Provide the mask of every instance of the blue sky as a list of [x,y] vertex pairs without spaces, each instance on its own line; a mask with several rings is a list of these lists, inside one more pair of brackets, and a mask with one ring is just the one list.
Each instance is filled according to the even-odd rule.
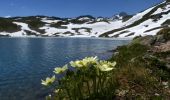
[[40,15],[54,16],[63,17],[75,17],[81,15],[92,15],[96,17],[99,16],[110,17],[113,15],[123,11],[128,13],[133,14],[143,10],[152,6],[163,1],[164,0],[1,0],[0,7],[0,16],[21,16]]

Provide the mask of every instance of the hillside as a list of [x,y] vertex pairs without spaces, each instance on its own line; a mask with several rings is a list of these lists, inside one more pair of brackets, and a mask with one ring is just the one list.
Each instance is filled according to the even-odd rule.
[[[42,85],[46,87],[52,87],[51,91],[46,95],[47,100],[71,100],[69,99],[78,100],[169,100],[170,98],[170,28],[164,28],[155,35],[154,36],[150,35],[142,37],[140,36],[133,39],[128,45],[120,46],[115,50],[114,49],[113,55],[109,60],[105,61],[98,60],[97,57],[87,57],[83,59],[70,62],[62,67],[56,67],[53,72],[54,77],[48,77],[44,80],[42,80]],[[55,77],[62,76],[64,77],[55,79]],[[70,69],[74,68],[74,70]]]
[[57,17],[39,16],[18,17],[0,18],[0,36],[21,37],[25,37],[29,36],[34,37],[36,36],[41,37],[104,37],[125,38],[132,38],[141,35],[141,36],[150,35],[154,35],[163,28],[168,27],[169,27],[170,19],[170,3],[166,2],[162,2],[162,3],[156,5],[152,7],[134,15],[129,15],[123,12],[110,18],[99,17],[95,18],[95,17],[89,15],[76,17],[77,18],[61,18]]
[[135,15],[130,19],[123,23],[121,27],[119,28],[114,29],[110,31],[106,32],[99,36],[104,37],[133,37],[141,35],[142,36],[150,35],[154,35],[163,28],[168,27],[169,27],[170,11],[170,3],[168,2],[163,2],[150,8],[142,12],[138,13]]

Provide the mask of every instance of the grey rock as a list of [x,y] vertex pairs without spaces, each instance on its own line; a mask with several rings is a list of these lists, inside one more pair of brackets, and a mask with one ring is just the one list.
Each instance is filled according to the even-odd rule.
[[138,38],[139,43],[143,45],[150,46],[154,44],[156,39],[154,36],[149,35],[147,36]]

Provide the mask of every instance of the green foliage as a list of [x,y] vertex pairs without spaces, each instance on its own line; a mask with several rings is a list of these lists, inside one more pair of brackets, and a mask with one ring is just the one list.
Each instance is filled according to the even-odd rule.
[[72,30],[76,30],[74,31],[80,34],[82,34],[78,31],[80,30],[83,29],[87,32],[90,33],[92,29],[92,28],[81,27],[79,28],[72,28]]
[[117,80],[118,88],[118,90],[124,90],[128,91],[127,93],[123,94],[121,94],[117,93],[118,96],[120,96],[125,99],[125,98],[130,99],[136,98],[141,99],[146,99],[154,97],[155,92],[156,93],[160,93],[161,96],[160,90],[162,90],[161,84],[160,83],[158,79],[150,73],[150,70],[144,67],[139,66],[135,66],[135,64],[130,64],[132,65],[128,65],[123,68],[119,68],[121,69],[114,71],[116,72],[115,75],[116,75],[115,80]]
[[170,19],[169,19],[165,21],[162,25],[170,25]]
[[60,21],[56,23],[49,25],[52,27],[59,28],[63,27],[61,28],[68,28],[61,25],[66,25],[70,23],[68,21],[62,22],[64,21]]
[[144,33],[153,31],[159,29],[164,28],[162,26],[160,27],[156,27],[145,31]]
[[2,18],[0,18],[0,32],[4,32],[2,31],[8,32],[12,32],[10,33],[20,31],[20,26],[18,26],[11,21],[13,20]]
[[[29,28],[31,28],[31,29],[41,33],[43,33],[41,34],[45,33],[45,30],[43,30],[39,29],[39,28],[44,26],[46,23],[41,21],[41,18],[45,17],[43,16],[30,16],[26,17],[16,17],[11,20],[15,20],[16,18],[18,22],[20,22],[27,23]],[[18,18],[19,19],[17,19],[17,18]],[[32,34],[32,33],[31,32],[31,34]]]
[[30,20],[26,21],[26,22],[30,28],[43,34],[44,33],[46,32],[44,30],[40,30],[39,28],[44,26],[46,24],[39,19],[33,19],[35,20]]
[[128,37],[131,36],[135,34],[135,32],[133,32],[128,34],[124,37]]
[[163,61],[162,61],[156,57],[152,56],[154,57],[149,57],[144,60],[148,63],[147,64],[148,68],[152,70],[152,72],[154,75],[155,76],[159,77],[162,81],[166,81],[170,79],[170,75],[169,70],[166,66],[166,63]]
[[125,66],[132,60],[137,57],[141,56],[145,53],[147,52],[147,47],[143,45],[139,44],[132,44],[128,46],[122,46],[118,48],[118,53],[119,51],[118,55],[113,56],[113,58],[112,59],[116,61],[117,61],[118,65],[121,66]]
[[118,34],[116,34],[112,37],[119,37],[119,35],[130,32],[128,31],[123,31]]
[[113,76],[113,80],[117,80],[114,85],[116,86],[116,90],[114,91],[119,91],[115,93],[116,97],[116,98],[121,99],[150,99],[161,98],[161,100],[163,99],[163,100],[170,97],[169,93],[168,92],[169,88],[165,89],[165,88],[162,84],[162,82],[166,81],[166,82],[170,80],[170,75],[169,71],[166,67],[165,63],[160,60],[157,58],[152,56],[147,52],[148,48],[149,47],[136,43],[126,46],[118,47],[117,52],[110,60],[111,61],[115,61],[117,62],[117,66],[115,70],[115,73],[111,76]]
[[165,58],[169,56],[170,56],[170,51],[166,51],[168,52],[158,52],[154,54],[156,56],[160,58]]
[[30,28],[39,28],[43,26],[45,24],[39,20],[31,20],[26,22],[28,23]]
[[135,40],[142,37],[141,35],[139,36],[137,36],[132,39]]

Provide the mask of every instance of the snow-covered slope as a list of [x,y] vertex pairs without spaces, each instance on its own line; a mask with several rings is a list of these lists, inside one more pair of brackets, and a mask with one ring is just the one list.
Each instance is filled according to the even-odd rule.
[[[23,37],[21,36],[39,36],[39,37],[43,36],[48,36],[53,37],[57,36],[68,37],[99,37],[101,34],[102,33],[118,28],[122,26],[122,16],[118,16],[113,18],[102,18],[104,17],[95,18],[91,16],[87,15],[88,16],[82,16],[75,18],[59,18],[55,17],[39,16],[20,17],[8,18],[0,18],[0,22],[4,23],[5,24],[4,20],[7,20],[7,22],[10,26],[8,27],[12,27],[12,31],[9,29],[3,28],[3,30],[0,29],[0,36]],[[21,29],[19,30],[18,31],[18,26]],[[1,23],[0,26],[1,28]]]
[[163,28],[168,27],[169,27],[170,21],[170,3],[166,2],[163,2],[150,8],[133,16],[132,18],[127,21],[122,23],[123,26],[119,28],[115,29],[112,30],[102,34],[101,36],[114,37],[118,37],[123,38],[121,37],[133,38],[133,37],[141,35],[141,36],[150,35],[154,35]]
[[170,4],[167,2],[163,2],[143,11],[132,16],[125,14],[127,13],[122,13],[118,15],[116,15],[111,18],[105,18],[101,17],[95,18],[91,16],[87,15],[88,16],[80,16],[76,18],[62,18],[54,17],[40,16],[18,17],[0,18],[0,36],[23,37],[37,36],[42,37],[46,36],[55,37],[105,37],[128,38],[132,38],[136,36],[143,35],[141,36],[150,35],[154,35],[160,30],[165,27],[169,27],[170,21]]

